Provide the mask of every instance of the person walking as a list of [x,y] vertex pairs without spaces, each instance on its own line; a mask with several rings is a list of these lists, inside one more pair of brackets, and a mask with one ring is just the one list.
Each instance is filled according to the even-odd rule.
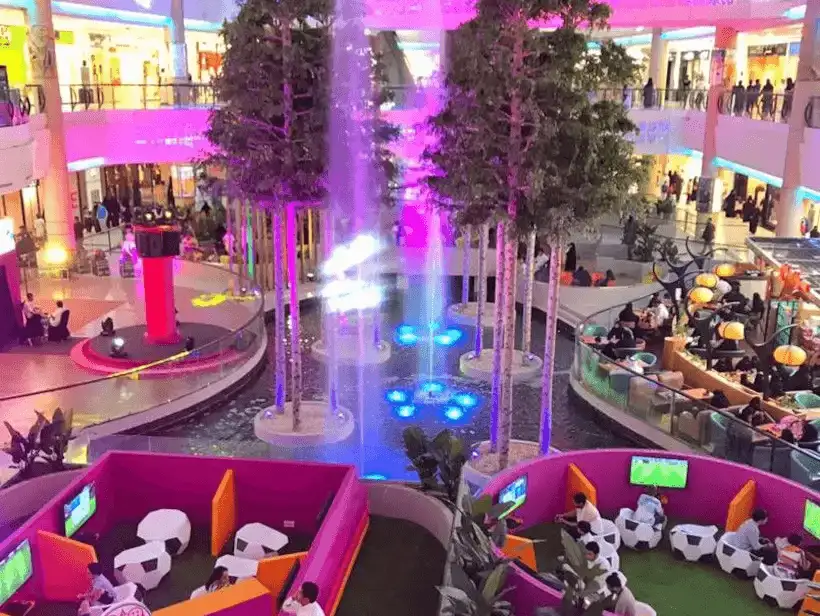
[[711,217],[707,221],[702,234],[702,239],[704,243],[704,252],[708,251],[713,249],[714,244],[715,232],[715,227],[713,223]]

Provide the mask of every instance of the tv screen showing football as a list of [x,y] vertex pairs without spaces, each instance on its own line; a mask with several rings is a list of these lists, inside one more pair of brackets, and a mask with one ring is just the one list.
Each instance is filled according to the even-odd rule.
[[71,537],[87,522],[96,511],[97,506],[95,488],[93,483],[85,486],[80,493],[76,496],[68,503],[64,505],[64,511],[65,533],[66,537]]
[[806,500],[805,504],[804,519],[804,529],[814,537],[820,539],[820,505],[809,500]]
[[0,561],[0,607],[13,596],[27,580],[31,578],[33,572],[31,548],[27,540],[19,544],[10,554]]
[[664,458],[645,456],[633,456],[631,460],[630,475],[630,484],[641,486],[654,486],[660,488],[672,488],[681,489],[687,487],[688,473],[688,461],[683,459]]
[[518,478],[500,491],[499,496],[499,503],[514,503],[501,517],[507,516],[513,511],[523,505],[527,497],[527,475]]

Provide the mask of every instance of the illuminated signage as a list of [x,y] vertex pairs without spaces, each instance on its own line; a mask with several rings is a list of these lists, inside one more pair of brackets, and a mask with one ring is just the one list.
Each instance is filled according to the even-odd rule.
[[0,218],[0,254],[6,254],[15,251],[16,246],[14,232],[14,221],[10,216],[5,218]]

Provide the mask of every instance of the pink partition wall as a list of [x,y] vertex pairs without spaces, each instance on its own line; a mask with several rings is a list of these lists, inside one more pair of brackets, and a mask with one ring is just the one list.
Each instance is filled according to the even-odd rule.
[[303,581],[314,581],[320,588],[319,602],[328,614],[333,604],[349,565],[363,518],[368,515],[368,504],[366,488],[359,480],[354,469],[350,468],[347,473],[328,512],[294,583],[293,588],[297,588]]
[[757,483],[757,506],[767,509],[770,515],[769,524],[762,530],[769,535],[782,535],[802,529],[804,504],[807,498],[820,499],[817,494],[801,485],[751,467],[702,456],[674,454],[666,451],[626,450],[619,449],[583,451],[556,455],[519,465],[495,477],[485,488],[485,492],[494,494],[515,478],[524,473],[528,475],[528,500],[517,512],[527,526],[550,519],[564,507],[564,495],[567,467],[570,463],[576,464],[597,488],[599,507],[604,514],[614,514],[620,507],[634,506],[642,489],[628,484],[629,465],[632,455],[649,455],[662,457],[685,458],[689,460],[688,488],[681,490],[670,489],[662,491],[668,498],[666,509],[671,517],[722,526],[725,522],[728,504],[747,480],[752,479]]
[[138,453],[115,453],[113,459],[116,476],[117,521],[138,521],[150,511],[161,508],[177,508],[186,512],[194,525],[209,525],[211,517],[211,500],[226,470],[232,469],[235,475],[237,499],[237,522],[239,526],[251,522],[260,522],[279,529],[289,528],[301,533],[310,534],[315,532],[315,519],[326,499],[339,488],[350,467],[296,462]]
[[68,502],[89,483],[94,482],[97,495],[97,511],[82,528],[74,538],[81,540],[83,534],[100,532],[105,529],[114,513],[115,501],[110,497],[113,492],[112,477],[109,471],[111,467],[111,455],[106,455],[85,473],[71,483],[33,516],[19,529],[0,544],[0,561],[24,540],[29,540],[32,547],[33,577],[18,592],[15,598],[28,599],[38,598],[41,586],[38,577],[39,561],[37,531],[42,530],[60,535],[64,535],[64,525],[63,506]]

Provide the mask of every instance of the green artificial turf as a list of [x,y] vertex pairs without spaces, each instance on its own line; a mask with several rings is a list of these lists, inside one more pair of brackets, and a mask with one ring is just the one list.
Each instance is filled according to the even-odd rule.
[[435,587],[442,582],[446,557],[446,552],[439,542],[426,530],[420,526],[408,521],[371,515],[369,528],[335,616],[436,616],[440,598]]
[[619,551],[622,571],[627,578],[629,587],[638,600],[653,606],[660,615],[667,616],[773,616],[784,611],[772,608],[756,597],[752,580],[740,580],[722,571],[716,563],[705,564],[682,561],[675,559],[665,541],[653,551],[637,552],[623,548]]
[[[621,570],[637,600],[649,604],[662,616],[776,616],[787,612],[770,607],[756,597],[752,580],[740,580],[722,571],[716,563],[701,564],[679,560],[673,557],[666,537],[657,548],[650,551],[638,552],[622,546],[619,550]],[[559,525],[548,523],[531,527],[515,534],[539,541],[535,544],[536,557],[539,571],[554,571],[558,556],[562,554]]]

